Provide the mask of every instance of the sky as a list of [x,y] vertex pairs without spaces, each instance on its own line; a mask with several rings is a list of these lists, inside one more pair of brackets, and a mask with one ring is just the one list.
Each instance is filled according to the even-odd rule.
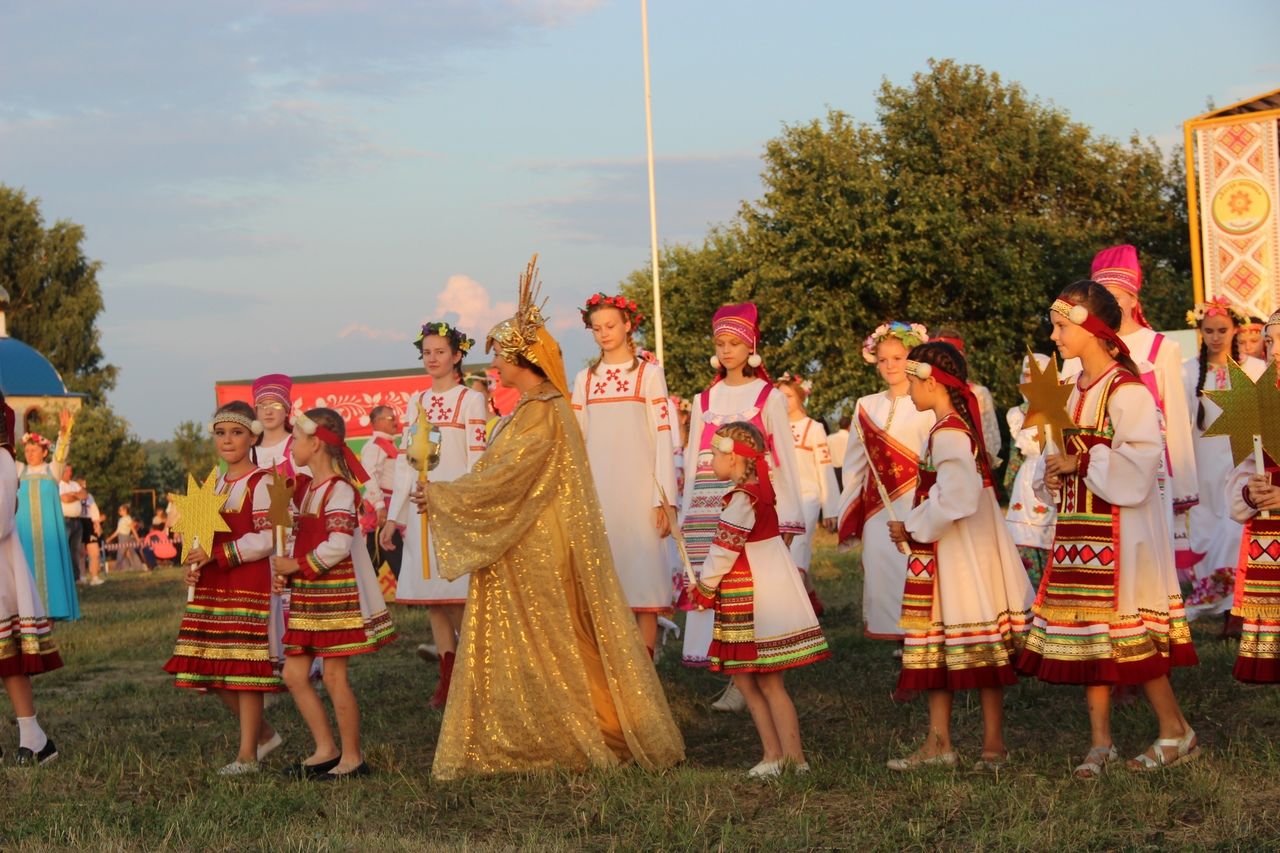
[[[225,0],[178,4],[168,0],[0,0],[0,181],[39,199],[47,222],[66,218],[86,227],[86,253],[103,264],[99,277],[106,307],[98,322],[106,359],[121,371],[109,401],[143,439],[166,439],[181,420],[205,421],[214,408],[213,382],[281,371],[295,375],[414,367],[411,339],[425,320],[449,319],[477,339],[511,311],[517,276],[537,250],[552,323],[572,374],[594,351],[576,309],[595,290],[609,291],[650,258],[639,0]],[[833,108],[874,123],[876,91],[884,80],[906,86],[932,57],[982,65],[1107,137],[1143,135],[1169,149],[1181,141],[1181,122],[1206,110],[1280,87],[1280,6],[1272,2],[1009,2],[651,0],[649,14],[659,231],[662,243],[693,243],[760,193],[760,151],[787,125],[817,119]]]

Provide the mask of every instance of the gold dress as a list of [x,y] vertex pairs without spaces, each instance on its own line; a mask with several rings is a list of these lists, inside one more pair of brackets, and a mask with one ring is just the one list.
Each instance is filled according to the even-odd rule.
[[648,770],[670,766],[684,759],[683,742],[616,575],[582,439],[567,399],[546,381],[525,394],[510,417],[498,427],[490,447],[471,472],[455,480],[427,485],[429,519],[441,573],[450,578],[472,573],[454,675],[432,771],[437,779],[453,779],[464,775],[614,765],[633,760]]

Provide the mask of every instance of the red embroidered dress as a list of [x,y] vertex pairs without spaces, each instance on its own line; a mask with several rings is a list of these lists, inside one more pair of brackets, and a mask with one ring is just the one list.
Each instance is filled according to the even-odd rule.
[[[1243,619],[1241,639],[1232,675],[1239,681],[1249,683],[1280,683],[1280,512],[1259,513],[1245,491],[1248,478],[1257,471],[1251,458],[1236,468],[1229,482],[1232,517],[1245,524],[1234,588],[1234,598],[1231,612]],[[1264,461],[1271,485],[1280,485],[1280,468],[1267,456]]]
[[291,604],[283,640],[285,655],[309,654],[318,657],[344,657],[375,651],[396,637],[389,615],[385,610],[371,614],[363,607],[351,554],[357,525],[355,491],[349,483],[335,476],[318,483],[301,477],[295,493],[294,554],[301,569],[291,577]]
[[163,669],[175,676],[175,687],[270,692],[284,689],[278,675],[278,652],[273,655],[270,628],[272,606],[270,556],[272,549],[272,533],[268,519],[268,472],[256,469],[236,480],[219,479],[218,490],[230,494],[222,514],[231,531],[217,533],[207,552],[214,560],[204,567],[181,623],[175,652]]
[[1164,451],[1155,402],[1141,381],[1114,365],[1088,387],[1076,382],[1067,407],[1079,429],[1066,430],[1067,452],[1081,456],[1078,472],[1064,477],[1057,499],[1058,519],[1050,557],[1035,604],[1034,624],[1016,667],[1021,672],[1054,683],[1093,684],[1139,684],[1168,673],[1171,667],[1197,664],[1178,586],[1171,538],[1156,478]]
[[906,631],[899,684],[903,690],[993,688],[1017,683],[1013,663],[1030,623],[1030,608],[1034,595],[1015,546],[1003,520],[991,482],[982,474],[977,454],[983,452],[963,418],[952,412],[937,422],[930,432],[925,459],[921,463],[914,507],[905,520],[912,547],[903,597],[901,627]]
[[781,538],[776,509],[757,483],[735,487],[724,498],[719,523],[699,580],[691,595],[697,604],[714,610],[714,624],[708,656],[711,670],[731,672],[773,672],[807,665],[832,656],[803,586],[801,576]]

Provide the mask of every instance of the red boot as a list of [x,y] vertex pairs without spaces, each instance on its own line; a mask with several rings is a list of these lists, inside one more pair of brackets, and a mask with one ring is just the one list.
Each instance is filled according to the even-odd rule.
[[447,701],[449,689],[455,658],[455,652],[446,652],[440,655],[440,676],[436,690],[429,703],[433,709],[440,709],[444,707]]

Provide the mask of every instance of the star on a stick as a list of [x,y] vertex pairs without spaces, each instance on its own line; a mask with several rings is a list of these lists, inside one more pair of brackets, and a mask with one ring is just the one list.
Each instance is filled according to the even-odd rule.
[[202,484],[198,484],[193,475],[188,474],[188,489],[186,495],[169,494],[169,500],[176,503],[179,510],[179,518],[174,527],[182,536],[182,550],[181,561],[185,562],[192,548],[198,545],[208,553],[216,532],[231,532],[220,511],[228,498],[227,494],[218,494],[216,490],[217,472],[215,467]]
[[1264,451],[1273,458],[1280,458],[1280,393],[1277,387],[1277,365],[1273,360],[1255,383],[1235,361],[1228,359],[1230,389],[1204,390],[1204,394],[1222,409],[1221,413],[1204,432],[1205,437],[1225,435],[1230,439],[1233,461],[1238,465],[1252,454],[1254,435],[1261,436]]
[[[1047,440],[1052,440],[1060,451],[1066,450],[1061,430],[1077,427],[1066,408],[1072,391],[1071,385],[1061,383],[1056,355],[1050,355],[1048,365],[1041,370],[1037,359],[1029,353],[1030,381],[1019,385],[1019,389],[1028,401],[1028,409],[1023,428],[1037,427],[1036,439],[1043,453]],[[1046,427],[1049,431],[1046,439]]]
[[268,512],[268,519],[273,528],[289,528],[292,524],[292,518],[290,512],[290,506],[293,496],[293,488],[291,483],[283,474],[277,473],[270,478],[267,488],[270,500]]

